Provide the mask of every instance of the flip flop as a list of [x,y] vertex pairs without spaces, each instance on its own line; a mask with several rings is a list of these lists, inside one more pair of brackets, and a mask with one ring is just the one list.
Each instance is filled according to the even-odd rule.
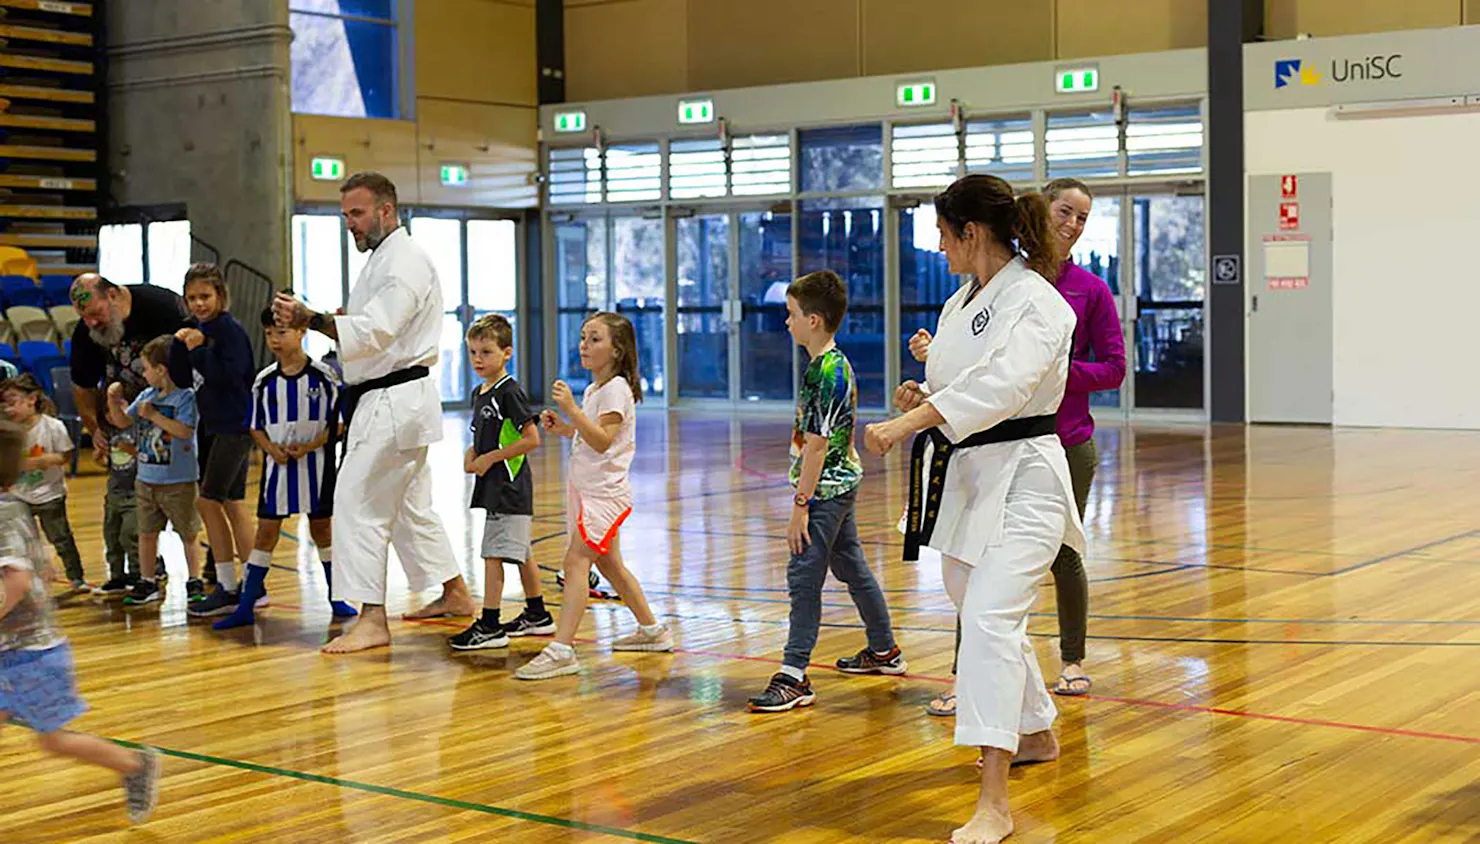
[[955,692],[943,692],[927,705],[926,710],[929,715],[943,717],[952,717],[956,714],[957,702]]
[[[1091,678],[1087,676],[1069,677],[1061,675],[1053,691],[1054,695],[1065,696],[1082,696],[1088,694],[1094,685]],[[1081,688],[1074,684],[1083,684]]]

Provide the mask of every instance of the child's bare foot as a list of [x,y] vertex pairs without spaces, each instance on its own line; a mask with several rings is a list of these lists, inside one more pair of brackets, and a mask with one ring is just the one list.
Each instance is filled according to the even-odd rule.
[[951,844],[998,844],[1012,834],[1014,827],[1010,814],[988,809],[979,809],[976,815],[962,827],[954,831],[950,840]]
[[346,654],[390,645],[389,629],[362,618],[343,634],[327,643],[321,650],[324,654]]

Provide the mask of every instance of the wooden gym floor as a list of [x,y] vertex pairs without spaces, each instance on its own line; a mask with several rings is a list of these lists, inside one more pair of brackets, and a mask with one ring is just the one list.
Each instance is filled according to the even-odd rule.
[[[179,547],[166,546],[175,580],[164,606],[130,612],[88,597],[66,600],[62,617],[77,650],[81,689],[93,708],[77,728],[164,749],[167,770],[156,820],[130,832],[111,774],[40,756],[23,729],[0,730],[3,841],[538,842],[944,842],[976,797],[973,751],[951,747],[949,719],[928,718],[922,708],[948,681],[953,620],[934,560],[903,565],[895,526],[904,486],[901,455],[866,462],[858,514],[912,672],[905,678],[854,678],[815,668],[816,707],[777,715],[748,715],[743,704],[773,673],[785,636],[786,419],[652,413],[640,416],[636,512],[624,530],[624,551],[680,645],[673,655],[613,655],[604,644],[633,623],[621,604],[598,605],[587,614],[580,677],[524,684],[509,675],[544,643],[518,639],[508,653],[450,656],[443,640],[466,621],[393,622],[395,649],[332,659],[316,652],[331,629],[321,572],[309,549],[285,538],[269,582],[274,603],[256,629],[222,636],[185,617]],[[1063,759],[1013,773],[1013,806],[1021,842],[1427,842],[1480,840],[1480,684],[1474,668],[1480,641],[1480,433],[1137,426],[1101,428],[1102,465],[1088,509],[1092,595],[1088,667],[1097,682],[1091,697],[1059,700]],[[480,523],[468,518],[460,466],[466,420],[448,416],[449,439],[434,450],[438,503],[467,574],[481,593]],[[537,451],[537,562],[555,567],[564,549],[560,446]],[[102,578],[100,474],[73,479],[70,508],[91,578]],[[831,582],[815,659],[821,666],[862,646],[862,632],[845,591]],[[1058,674],[1052,587],[1047,582],[1030,627],[1047,677]],[[409,596],[393,565],[393,614],[428,598]]]

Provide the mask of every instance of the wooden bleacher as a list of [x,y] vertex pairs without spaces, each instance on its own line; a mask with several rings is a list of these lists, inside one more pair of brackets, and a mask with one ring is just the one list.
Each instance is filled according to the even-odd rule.
[[41,274],[73,274],[97,268],[97,212],[104,192],[100,129],[104,69],[99,26],[93,3],[73,0],[0,0],[0,246],[22,247],[34,256]]

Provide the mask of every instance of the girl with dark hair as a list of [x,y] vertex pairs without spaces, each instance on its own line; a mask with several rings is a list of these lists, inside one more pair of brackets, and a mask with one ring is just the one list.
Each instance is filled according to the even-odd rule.
[[1026,636],[1027,618],[1039,584],[1062,544],[1080,550],[1084,539],[1063,449],[1056,434],[1056,413],[1064,395],[1075,314],[1047,279],[1057,277],[1060,255],[1045,199],[1036,193],[1015,198],[1010,185],[995,176],[971,175],[957,181],[935,199],[942,246],[952,272],[970,279],[944,305],[926,363],[926,381],[902,383],[894,397],[902,416],[866,428],[865,447],[881,456],[914,434],[904,558],[917,559],[920,546],[941,553],[943,582],[962,619],[963,637],[960,644],[956,744],[982,748],[982,784],[975,815],[952,835],[954,844],[996,844],[1013,832],[1007,787],[1010,764],[1056,760],[1060,749],[1051,727],[1057,714]]

